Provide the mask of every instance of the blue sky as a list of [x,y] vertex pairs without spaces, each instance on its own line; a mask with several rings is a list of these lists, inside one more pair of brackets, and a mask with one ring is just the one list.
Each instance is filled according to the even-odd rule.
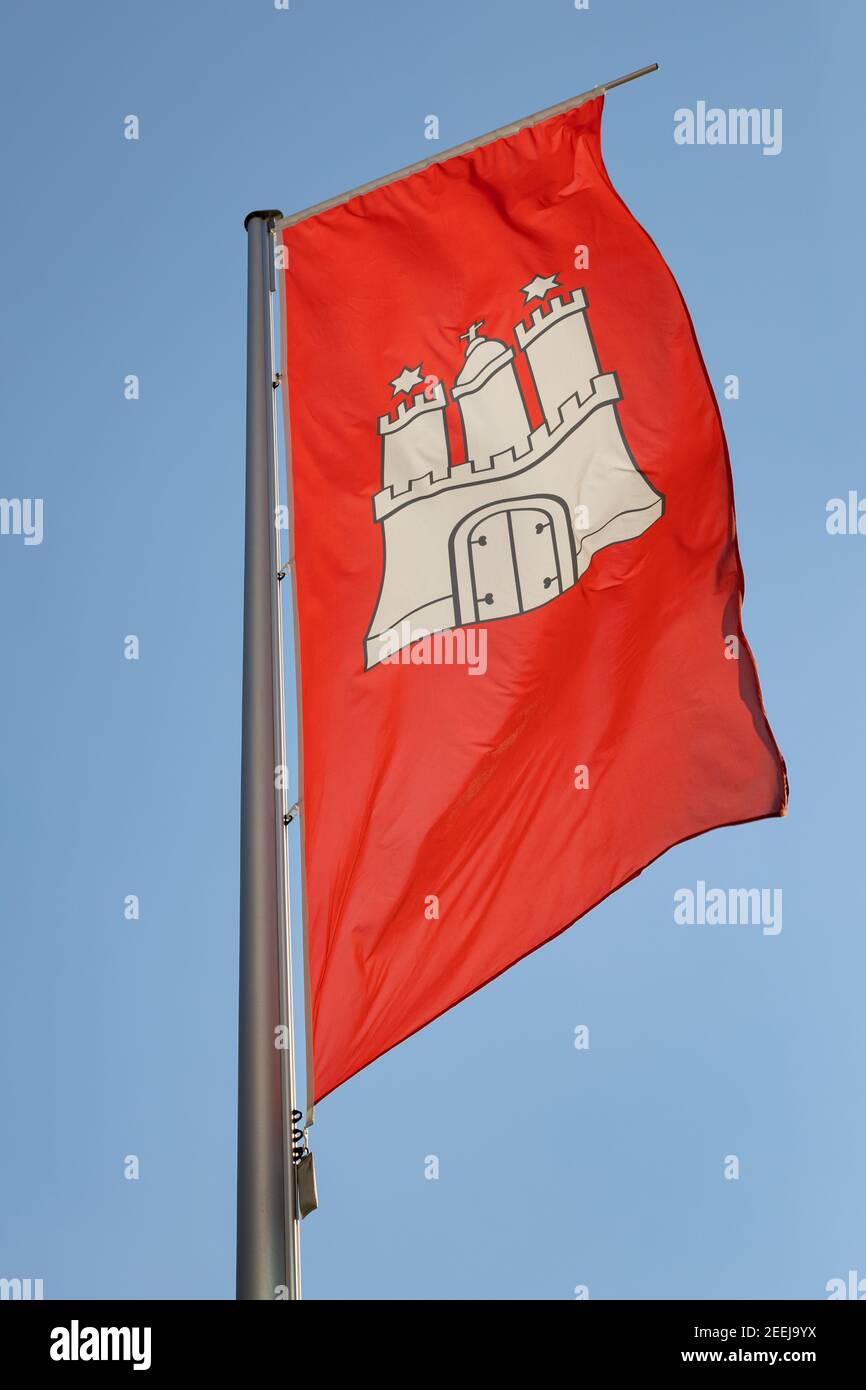
[[[593,0],[583,13],[567,0],[396,2],[228,0],[7,7],[0,90],[4,170],[1,495],[45,499],[42,545],[0,535],[4,644],[0,844],[2,1096],[0,1276],[43,1277],[46,1297],[225,1298],[233,1295],[246,212],[258,207],[300,208],[431,153],[423,119],[438,115],[442,149],[654,60],[662,71],[608,97],[604,154],[615,185],[662,250],[686,297],[715,388],[736,372],[741,398],[721,403],[733,464],[746,591],[745,623],[792,786],[789,818],[717,832],[676,848],[575,927],[378,1062],[322,1103],[313,1132],[322,1208],[303,1225],[305,1295],[312,1298],[571,1299],[580,1284],[595,1298],[823,1298],[828,1280],[866,1269],[866,1210],[862,1201],[864,901],[862,860],[863,536],[828,536],[827,500],[866,490],[860,423],[863,302],[860,69],[866,25],[856,4]],[[782,888],[784,928],[678,926],[672,895],[702,879],[711,885]],[[675,110],[707,105],[783,108],[783,148],[681,146],[673,140]],[[139,115],[141,140],[123,139],[123,118]],[[141,399],[124,400],[126,374],[140,375]],[[125,895],[140,895],[140,920],[124,920]],[[123,659],[127,634],[140,638],[140,661]],[[139,1156],[140,1180],[123,1178],[127,1154]],[[424,1179],[426,1155],[439,1157],[439,1180]],[[590,1050],[574,1049],[579,1024],[590,1027]],[[740,1179],[724,1180],[729,1154],[740,1158]]]

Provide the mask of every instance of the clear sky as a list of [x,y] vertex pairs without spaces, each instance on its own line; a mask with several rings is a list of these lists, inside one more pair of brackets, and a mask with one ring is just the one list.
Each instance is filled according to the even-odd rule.
[[[352,1080],[321,1104],[313,1134],[322,1207],[303,1227],[305,1295],[315,1298],[571,1299],[580,1284],[595,1298],[824,1298],[827,1280],[866,1270],[864,1150],[863,595],[866,536],[827,535],[827,500],[866,490],[862,436],[862,6],[789,0],[589,0],[477,0],[472,4],[292,0],[286,12],[266,0],[120,0],[24,5],[5,6],[1,85],[3,164],[0,495],[45,500],[42,545],[0,535],[3,625],[0,1048],[0,1277],[43,1277],[46,1297],[224,1298],[233,1296],[244,421],[245,213],[257,207],[299,208],[430,154],[424,117],[438,115],[442,149],[656,59],[662,71],[609,95],[604,121],[605,160],[617,188],[660,247],[684,291],[714,385],[738,374],[741,397],[721,402],[732,458],[746,587],[745,623],[792,786],[789,818],[719,831],[678,847],[566,933]],[[673,893],[696,882],[783,890],[783,930],[675,924]],[[783,109],[783,150],[675,144],[674,111],[699,103]],[[140,896],[140,920],[124,920],[126,895]],[[128,373],[140,376],[140,400],[123,399]],[[140,117],[140,140],[122,138],[128,114]],[[140,660],[124,660],[124,638],[139,637]],[[576,1026],[589,1026],[590,1050],[574,1049]],[[138,1156],[140,1179],[124,1178],[125,1156]],[[424,1179],[426,1156],[439,1157],[439,1180]],[[725,1180],[726,1156],[739,1157],[740,1179]]]

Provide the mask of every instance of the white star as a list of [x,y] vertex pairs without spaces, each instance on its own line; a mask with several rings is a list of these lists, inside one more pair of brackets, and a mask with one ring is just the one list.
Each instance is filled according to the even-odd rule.
[[525,296],[525,303],[532,299],[543,299],[549,291],[555,288],[559,288],[557,276],[553,274],[546,277],[537,276],[521,289]]
[[421,368],[423,364],[419,363],[415,369],[404,367],[400,374],[391,382],[394,396],[403,393],[408,394],[416,387],[422,384]]

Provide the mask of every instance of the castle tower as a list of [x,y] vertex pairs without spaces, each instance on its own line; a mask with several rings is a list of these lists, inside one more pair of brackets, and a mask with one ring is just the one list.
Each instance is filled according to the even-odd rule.
[[582,290],[576,290],[569,299],[554,297],[533,312],[529,327],[522,323],[515,325],[515,337],[519,346],[526,354],[548,427],[553,429],[561,422],[560,409],[566,400],[576,395],[582,403],[591,393],[591,382],[601,371],[585,318],[586,300]]
[[437,382],[428,397],[423,393],[398,404],[395,419],[387,415],[379,417],[378,431],[382,439],[382,486],[393,490],[395,494],[406,492],[413,480],[431,474],[434,480],[445,478],[449,472],[449,451],[445,418],[446,399],[441,383]]
[[456,378],[452,393],[460,408],[466,445],[466,460],[471,461],[472,472],[489,468],[495,455],[513,449],[518,455],[527,449],[530,425],[513,363],[514,353],[504,342],[479,335],[480,322],[471,325],[466,334],[460,336],[468,342],[464,363]]

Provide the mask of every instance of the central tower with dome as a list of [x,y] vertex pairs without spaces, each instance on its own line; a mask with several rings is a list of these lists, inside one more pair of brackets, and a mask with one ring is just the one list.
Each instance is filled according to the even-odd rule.
[[472,324],[461,339],[467,342],[464,362],[455,380],[451,396],[459,404],[465,444],[465,456],[474,473],[489,469],[495,456],[512,448],[518,454],[525,452],[530,431],[530,423],[514,366],[514,350],[502,341],[482,335],[478,331],[485,323],[481,320]]

